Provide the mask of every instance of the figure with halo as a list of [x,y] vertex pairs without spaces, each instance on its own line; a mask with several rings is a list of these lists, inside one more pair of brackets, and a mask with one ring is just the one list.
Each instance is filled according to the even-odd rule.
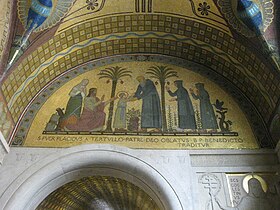
[[83,79],[80,83],[73,87],[69,93],[70,99],[69,97],[68,103],[67,103],[65,112],[63,113],[62,109],[58,108],[61,118],[59,126],[60,129],[64,129],[67,126],[75,125],[80,117],[82,112],[83,101],[84,101],[86,94],[87,90],[87,86],[89,82],[89,80],[87,79]]
[[115,131],[122,131],[122,132],[126,131],[126,115],[127,103],[129,100],[129,95],[127,92],[123,91],[122,91],[117,94],[117,95],[119,99],[117,105],[117,107],[115,113],[113,126],[115,129]]
[[273,204],[269,202],[265,193],[262,188],[261,184],[259,180],[255,178],[251,178],[248,182],[248,191],[247,195],[242,198],[239,204],[235,207],[231,207],[222,205],[220,201],[220,200],[215,197],[215,201],[219,206],[220,209],[225,210],[276,210],[273,206]]
[[107,106],[112,101],[116,99],[118,97],[114,97],[106,101],[103,99],[105,99],[105,95],[102,96],[101,99],[97,97],[97,88],[90,88],[89,91],[88,95],[85,97],[84,102],[84,108],[80,118],[77,120],[76,124],[71,124],[67,126],[66,125],[66,129],[74,131],[102,131],[105,124],[106,115],[104,111],[105,106]]

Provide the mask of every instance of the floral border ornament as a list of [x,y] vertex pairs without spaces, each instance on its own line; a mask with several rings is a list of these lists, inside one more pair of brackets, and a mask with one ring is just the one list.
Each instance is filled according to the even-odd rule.
[[88,5],[87,8],[89,10],[94,10],[97,6],[98,8],[99,3],[97,1],[99,0],[86,0],[86,4]]
[[206,3],[208,2],[202,2],[204,3],[199,3],[199,7],[198,10],[201,14],[202,15],[206,15],[207,16],[209,12],[210,8],[210,6]]

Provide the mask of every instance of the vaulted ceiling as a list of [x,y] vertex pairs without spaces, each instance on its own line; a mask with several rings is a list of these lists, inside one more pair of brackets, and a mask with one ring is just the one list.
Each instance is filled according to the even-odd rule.
[[55,209],[93,209],[97,210],[108,209],[120,210],[127,209],[136,209],[134,210],[151,209],[156,210],[160,209],[155,202],[148,194],[138,187],[124,180],[112,177],[98,176],[93,177],[89,177],[79,180],[71,182],[59,188],[55,191],[50,194],[36,209]]
[[[69,71],[90,61],[122,55],[139,54],[146,55],[157,54],[182,59],[207,68],[202,74],[218,78],[216,82],[226,89],[239,101],[243,101],[245,111],[249,109],[254,110],[256,121],[264,124],[264,131],[268,127],[278,105],[280,96],[280,84],[277,24],[278,10],[279,5],[270,0],[254,0],[253,2],[260,11],[263,20],[258,27],[251,25],[259,23],[242,19],[242,9],[236,0],[210,0],[206,1],[192,0],[120,0],[116,1],[100,0],[86,0],[66,1],[52,0],[52,11],[43,24],[32,32],[27,41],[20,47],[23,34],[28,35],[28,5],[31,5],[31,0],[18,0],[17,4],[7,1],[6,11],[15,14],[10,18],[6,18],[2,28],[2,45],[4,49],[1,53],[2,76],[1,89],[14,122],[19,122],[23,113],[40,91],[44,89],[57,78]],[[49,2],[44,0],[36,0],[40,3]],[[19,53],[14,58],[15,53]]]

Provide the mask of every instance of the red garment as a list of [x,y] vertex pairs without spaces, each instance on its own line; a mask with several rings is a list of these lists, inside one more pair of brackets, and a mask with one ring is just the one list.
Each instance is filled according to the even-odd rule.
[[91,131],[96,129],[101,128],[105,125],[105,121],[106,115],[104,111],[105,105],[104,103],[99,104],[94,110],[92,110],[85,108],[84,109],[81,116],[78,120],[76,124],[69,124],[65,127],[68,129],[74,131]]

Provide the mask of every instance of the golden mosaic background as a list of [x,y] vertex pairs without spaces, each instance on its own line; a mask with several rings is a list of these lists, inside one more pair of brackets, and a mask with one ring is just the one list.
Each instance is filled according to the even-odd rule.
[[10,136],[12,132],[14,127],[14,123],[10,114],[7,106],[2,94],[1,95],[1,90],[0,93],[0,131],[5,139],[8,141]]
[[87,177],[80,180],[74,181],[67,184],[54,191],[35,209],[39,210],[43,210],[50,209],[54,210],[79,209],[110,209],[121,210],[125,209],[142,210],[160,210],[160,209],[152,198],[148,194],[138,187],[128,182],[121,179],[111,177],[99,176],[94,177]]
[[[32,99],[53,80],[69,70],[93,60],[118,55],[126,55],[134,53],[144,54],[156,54],[172,56],[200,64],[216,72],[237,87],[242,92],[242,96],[252,102],[256,108],[255,113],[263,118],[260,122],[266,127],[265,123],[269,123],[273,116],[280,97],[280,79],[279,72],[271,56],[264,53],[259,38],[252,36],[252,31],[249,39],[244,36],[244,29],[240,34],[236,28],[243,24],[234,17],[238,21],[233,24],[228,22],[228,14],[235,14],[235,8],[227,8],[231,4],[231,0],[207,1],[205,5],[200,2],[191,0],[190,1],[180,0],[175,1],[146,0],[147,5],[143,8],[142,1],[127,0],[121,0],[114,3],[104,0],[97,0],[92,7],[83,0],[77,0],[65,17],[59,24],[42,32],[32,35],[29,48],[12,67],[2,83],[1,88],[14,121],[20,123],[25,108],[29,106]],[[270,33],[273,17],[261,3],[257,1],[266,19],[266,34]],[[17,35],[21,35],[23,28],[18,20],[18,29]],[[271,0],[264,0],[270,4]],[[207,11],[203,10],[207,7]],[[268,129],[264,129],[266,133]]]
[[[186,69],[171,65],[165,65],[178,72],[178,78],[174,78],[168,79],[170,88],[173,92],[177,89],[172,82],[179,79],[184,79],[184,87],[188,90],[191,88],[195,89],[194,84],[200,82],[205,84],[205,88],[209,93],[212,105],[218,99],[225,102],[224,107],[229,109],[226,115],[226,120],[232,121],[231,131],[237,133],[237,137],[229,133],[224,135],[222,133],[212,134],[197,136],[181,137],[171,133],[170,136],[165,137],[161,135],[168,135],[168,133],[154,133],[153,136],[144,136],[140,134],[125,134],[117,136],[113,133],[95,134],[84,132],[50,132],[44,133],[44,130],[51,117],[56,111],[57,108],[65,108],[69,99],[69,93],[74,86],[78,84],[84,79],[90,79],[86,89],[97,88],[97,97],[101,98],[102,95],[105,95],[105,101],[109,100],[111,93],[111,83],[106,84],[106,79],[99,79],[98,73],[103,69],[110,67],[108,64],[102,67],[95,67],[91,70],[71,80],[56,91],[47,100],[37,113],[25,138],[23,146],[56,147],[66,147],[86,143],[106,143],[115,144],[135,148],[181,149],[192,148],[196,149],[219,148],[258,148],[253,132],[245,116],[236,102],[214,83],[196,73]],[[160,66],[165,64],[153,62],[126,62],[113,65],[122,67],[132,71],[132,78],[122,78],[123,84],[118,83],[116,93],[126,91],[130,95],[134,95],[139,84],[136,79],[137,76],[142,75],[148,79],[150,76],[144,73],[152,66]],[[165,91],[165,102],[166,110],[170,109],[172,112],[172,121],[173,119],[173,114],[177,114],[177,103],[168,101],[172,98]],[[126,111],[133,109],[141,111],[142,99],[135,102],[127,102],[127,106]],[[189,91],[193,106],[195,110],[199,110],[199,101],[195,101],[192,97]],[[105,107],[106,119],[108,118],[109,105]],[[160,87],[158,83],[156,87],[160,96]],[[116,110],[118,100],[115,101],[114,114]],[[200,130],[194,132],[199,135]],[[103,127],[105,131],[106,123]],[[109,137],[105,140],[104,136]],[[197,143],[203,143],[203,146]],[[185,142],[187,138],[189,142]],[[157,80],[151,79],[155,82]]]
[[[93,59],[121,54],[134,53],[156,53],[181,57],[201,63],[217,71],[233,82],[255,102],[256,106],[260,107],[264,117],[270,116],[280,95],[280,85],[277,79],[269,70],[267,65],[261,62],[259,58],[227,34],[203,23],[199,23],[181,18],[164,15],[124,15],[117,17],[110,17],[89,21],[86,23],[75,26],[57,35],[41,46],[26,58],[22,62],[12,73],[3,84],[2,89],[4,94],[7,99],[13,117],[17,120],[20,114],[33,96],[51,80],[63,72],[69,69]],[[117,32],[118,36],[110,35]],[[125,27],[133,25],[134,21],[134,27]],[[92,42],[88,41],[93,38]],[[81,46],[73,47],[80,44]]]

